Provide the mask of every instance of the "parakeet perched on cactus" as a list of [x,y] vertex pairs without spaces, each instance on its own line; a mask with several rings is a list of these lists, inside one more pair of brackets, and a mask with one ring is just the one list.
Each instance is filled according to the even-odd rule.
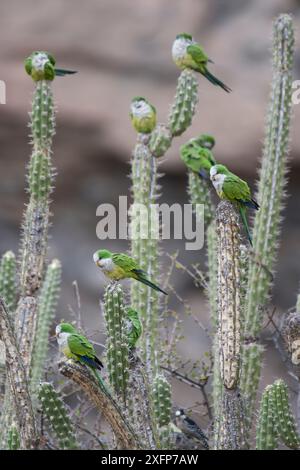
[[118,281],[122,279],[134,279],[141,282],[157,291],[158,291],[166,295],[168,294],[148,279],[147,273],[141,269],[139,267],[134,259],[127,255],[123,253],[113,253],[108,250],[103,249],[98,251],[94,253],[93,258],[95,263],[101,270],[107,278],[113,281]]
[[25,69],[27,73],[31,76],[34,81],[47,80],[51,81],[57,76],[63,76],[76,73],[76,71],[55,68],[55,64],[56,62],[53,56],[47,52],[43,51],[34,51],[30,56],[25,59]]
[[251,208],[257,210],[259,209],[259,205],[252,197],[248,184],[236,175],[229,171],[226,166],[218,164],[210,168],[210,178],[215,188],[218,195],[221,199],[226,199],[233,203],[237,204],[249,241],[252,247],[252,241],[246,217],[246,209]]
[[97,358],[94,348],[90,342],[74,328],[74,326],[68,323],[61,323],[56,326],[56,336],[59,347],[59,349],[67,358],[76,360],[88,366],[93,369],[101,370],[103,366],[102,362]]
[[196,173],[200,176],[206,179],[209,179],[210,170],[212,166],[216,165],[216,162],[212,153],[208,148],[205,148],[199,145],[197,139],[192,139],[180,147],[180,154],[182,160],[189,169]]
[[133,126],[138,133],[150,134],[156,125],[156,111],[155,107],[144,98],[142,97],[135,97],[131,102],[130,111],[130,115]]
[[129,308],[126,309],[126,320],[127,332],[128,344],[131,350],[135,347],[137,342],[141,336],[143,331],[143,327],[139,317],[139,315],[137,311],[129,307]]
[[185,434],[190,437],[192,437],[200,441],[204,449],[209,450],[208,439],[199,426],[190,418],[186,415],[184,409],[178,409],[175,414],[175,418],[176,426]]
[[227,92],[231,92],[231,89],[211,73],[207,68],[208,62],[212,62],[205,53],[201,46],[193,40],[193,38],[190,34],[182,33],[177,35],[172,47],[172,54],[173,60],[177,66],[181,69],[189,68],[196,71],[200,73],[208,79],[213,85],[219,86]]

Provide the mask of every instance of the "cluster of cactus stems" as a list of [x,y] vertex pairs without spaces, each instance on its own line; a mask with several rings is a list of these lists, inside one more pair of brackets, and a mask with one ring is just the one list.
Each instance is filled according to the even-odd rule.
[[[266,127],[266,135],[258,185],[257,198],[260,208],[253,221],[253,250],[242,242],[240,222],[236,207],[228,201],[220,202],[216,208],[211,199],[210,183],[189,170],[187,191],[192,205],[204,205],[204,213],[197,214],[204,219],[206,229],[208,274],[207,295],[210,308],[213,366],[208,408],[213,411],[211,448],[229,450],[253,448],[250,431],[253,424],[254,410],[261,373],[264,348],[260,336],[272,285],[280,232],[280,222],[285,190],[290,119],[294,36],[290,15],[280,15],[274,22],[272,87]],[[29,199],[24,216],[19,269],[14,255],[10,250],[3,255],[0,264],[0,332],[5,351],[5,394],[2,400],[0,430],[1,447],[14,450],[40,448],[47,439],[61,449],[76,449],[82,446],[73,419],[62,397],[52,383],[44,382],[49,352],[49,338],[56,310],[61,279],[61,266],[58,259],[46,264],[53,172],[51,150],[55,126],[52,81],[41,79],[36,80],[31,117],[32,153],[28,167],[28,187]],[[164,373],[162,359],[163,341],[159,344],[161,316],[164,308],[156,291],[134,280],[131,285],[130,296],[125,295],[119,283],[109,284],[104,295],[104,318],[106,330],[106,352],[104,356],[108,384],[102,375],[77,361],[62,359],[58,365],[59,372],[85,392],[89,400],[110,425],[118,449],[147,449],[194,448],[195,443],[172,423],[172,388]],[[131,164],[132,195],[131,222],[131,256],[155,283],[160,284],[160,253],[159,237],[161,229],[156,206],[159,194],[158,167],[160,160],[171,146],[174,137],[182,135],[192,122],[198,98],[198,82],[193,71],[185,69],[180,74],[173,104],[166,124],[159,124],[148,134],[138,133]],[[300,440],[290,404],[287,385],[279,379],[263,391],[256,426],[256,449],[275,449],[282,445],[299,449]],[[300,365],[300,293],[294,312],[285,315],[282,333],[292,366]],[[138,312],[143,325],[143,334],[135,346],[130,345],[128,307]],[[47,423],[46,436],[39,425],[44,417]]]

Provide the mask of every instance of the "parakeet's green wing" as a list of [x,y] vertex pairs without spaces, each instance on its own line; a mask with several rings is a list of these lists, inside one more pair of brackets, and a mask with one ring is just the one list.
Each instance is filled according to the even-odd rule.
[[70,349],[73,354],[80,356],[86,356],[90,358],[94,358],[95,356],[95,352],[94,348],[88,341],[88,340],[81,335],[77,334],[73,334],[69,336],[68,340],[68,344]]
[[129,256],[123,253],[116,253],[112,255],[112,259],[115,264],[125,270],[125,271],[129,271],[138,270],[139,268],[137,264],[134,259],[133,259]]
[[187,47],[187,51],[189,55],[190,54],[192,58],[197,64],[202,65],[206,65],[206,64],[208,61],[208,57],[204,52],[202,48],[198,45],[191,45]]
[[233,176],[226,176],[226,177],[223,183],[222,190],[225,196],[230,200],[245,201],[249,201],[251,198],[250,190],[248,184],[240,178]]

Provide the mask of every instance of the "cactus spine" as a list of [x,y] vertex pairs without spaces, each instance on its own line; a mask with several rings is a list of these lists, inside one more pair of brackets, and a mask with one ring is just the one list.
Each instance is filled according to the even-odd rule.
[[10,312],[12,312],[15,310],[17,297],[16,272],[16,259],[14,253],[11,251],[7,251],[3,256],[1,260],[0,267],[0,294],[3,298]]
[[[294,41],[294,35],[292,21],[290,15],[280,15],[274,23],[273,36],[273,71],[272,88],[267,120],[266,133],[257,198],[261,208],[257,213],[254,221],[253,242],[254,257],[250,259],[246,304],[245,340],[250,344],[258,340],[262,324],[262,310],[268,299],[276,257],[280,227],[280,215],[283,203],[289,134],[291,110],[292,76]],[[262,359],[257,360],[257,356],[249,354],[243,357],[243,366],[254,373],[247,383],[253,388],[257,389],[260,374],[256,370],[257,365],[261,365]],[[255,359],[256,364],[252,366],[245,362],[251,358]],[[250,390],[244,389],[245,395],[251,395]],[[249,416],[252,417],[252,408],[249,408]]]
[[38,300],[38,312],[36,333],[34,339],[34,343],[31,367],[31,386],[34,391],[42,378],[45,362],[47,357],[49,342],[49,336],[51,325],[55,315],[60,287],[61,275],[61,263],[55,258],[48,267]]
[[74,449],[78,448],[75,431],[74,427],[70,419],[69,414],[62,399],[51,383],[43,382],[40,386],[38,394],[42,409],[58,442],[61,449]]
[[128,359],[129,355],[129,349],[126,325],[126,316],[125,307],[123,301],[123,293],[120,285],[111,285],[106,289],[105,298],[104,312],[107,334],[107,342],[106,346],[107,354],[107,365],[110,383],[117,395],[122,399],[124,403],[126,402],[128,381],[129,377],[129,363]]

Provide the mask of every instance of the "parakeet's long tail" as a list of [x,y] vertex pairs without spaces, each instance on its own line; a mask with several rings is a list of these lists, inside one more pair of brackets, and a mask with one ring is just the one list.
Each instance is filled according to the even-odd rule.
[[55,71],[55,75],[58,76],[63,76],[77,73],[77,71],[62,69],[57,69],[56,67]]
[[81,356],[81,360],[86,364],[93,368],[100,370],[103,368],[103,364],[102,363],[96,356],[93,358],[92,358],[85,356]]
[[239,211],[242,219],[243,224],[245,228],[249,242],[250,242],[251,247],[253,246],[252,239],[250,233],[248,224],[246,216],[245,209],[244,207],[240,205],[239,207]]
[[159,287],[147,279],[143,277],[138,275],[137,280],[150,287],[157,291],[158,291],[164,294],[164,295],[168,295],[168,293],[163,290]]
[[217,86],[219,86],[228,93],[232,91],[231,89],[216,77],[210,72],[206,69],[205,72],[201,72],[211,83]]

